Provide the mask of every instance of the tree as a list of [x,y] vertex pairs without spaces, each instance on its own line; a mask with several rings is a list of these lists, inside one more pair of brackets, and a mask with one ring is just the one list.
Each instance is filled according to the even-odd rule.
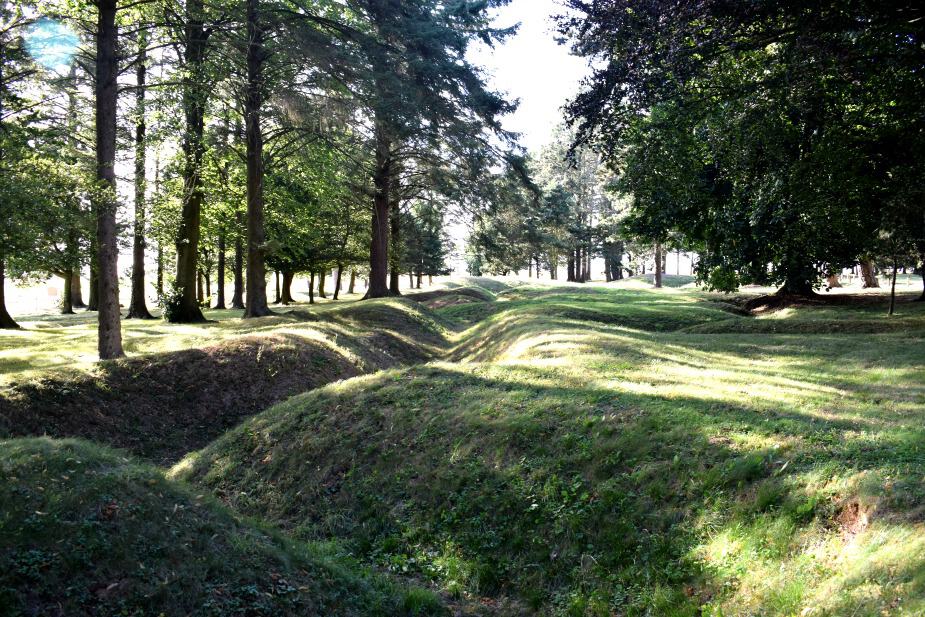
[[[594,60],[599,69],[567,110],[577,129],[576,144],[595,144],[615,167],[646,159],[653,164],[637,172],[634,184],[656,186],[660,179],[685,190],[685,206],[640,198],[641,220],[671,222],[671,228],[649,226],[650,231],[679,232],[704,249],[697,275],[715,287],[729,290],[744,282],[780,283],[784,293],[809,294],[827,271],[853,264],[878,237],[897,165],[893,152],[913,152],[922,132],[922,117],[915,110],[921,94],[920,69],[923,63],[921,7],[909,2],[881,4],[823,1],[784,4],[768,1],[734,4],[715,0],[681,5],[660,0],[591,2],[569,0],[576,14],[560,21],[561,32],[571,38],[576,52]],[[681,155],[646,150],[652,142],[682,144]],[[667,174],[678,168],[686,173],[678,178]],[[667,207],[672,216],[659,215],[656,210]],[[685,156],[691,165],[676,165]]]

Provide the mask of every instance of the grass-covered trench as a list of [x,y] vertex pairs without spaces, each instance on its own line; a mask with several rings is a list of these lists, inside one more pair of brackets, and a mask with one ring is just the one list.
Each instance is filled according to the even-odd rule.
[[[746,316],[722,298],[691,291],[588,286],[470,286],[391,305],[425,316],[411,321],[442,333],[436,359],[344,379],[277,403],[168,467],[157,468],[85,442],[24,439],[3,441],[0,593],[21,603],[52,574],[60,577],[123,558],[128,530],[111,526],[106,504],[142,504],[132,514],[149,532],[155,552],[142,540],[129,545],[157,567],[182,569],[198,603],[174,609],[162,602],[164,614],[239,614],[207,611],[223,581],[235,579],[236,606],[246,607],[243,588],[273,599],[271,571],[288,583],[294,614],[375,614],[754,615],[913,615],[925,613],[925,305],[901,302],[899,316],[887,319],[878,302],[795,308],[757,317]],[[209,534],[181,535],[166,512],[177,503],[183,512],[207,512]],[[197,567],[182,556],[215,533],[215,553],[233,555],[224,566]],[[91,459],[108,474],[105,484],[63,464],[70,458]],[[133,596],[107,591],[129,608],[150,589],[133,586]],[[78,541],[62,530],[86,529],[95,540]],[[94,541],[122,548],[93,553]],[[73,555],[89,541],[87,562]]]

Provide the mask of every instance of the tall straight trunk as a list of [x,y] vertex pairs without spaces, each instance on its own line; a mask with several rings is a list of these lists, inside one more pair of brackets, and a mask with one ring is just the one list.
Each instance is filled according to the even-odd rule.
[[71,282],[70,286],[71,298],[71,304],[72,308],[85,308],[86,306],[83,300],[82,296],[80,272],[80,268],[77,267],[71,270]]
[[575,282],[575,265],[574,252],[570,250],[567,262],[567,282]]
[[898,255],[894,255],[892,276],[891,283],[891,290],[889,310],[889,316],[893,316],[895,314],[896,294],[896,287],[898,267]]
[[220,232],[218,239],[218,259],[217,266],[218,270],[216,283],[217,287],[217,297],[215,309],[225,309],[225,290],[226,268],[226,233],[224,230]]
[[874,264],[869,260],[862,260],[860,263],[860,269],[863,282],[863,288],[867,289],[870,288],[880,288],[879,280],[876,274]]
[[657,243],[655,247],[655,288],[662,288],[662,280],[663,260],[662,247],[660,243]]
[[342,282],[343,264],[337,264],[337,272],[335,284],[335,288],[333,296],[333,300],[338,300],[339,296],[342,286]]
[[423,271],[419,269],[417,273],[416,282],[416,286],[418,290],[422,289]]
[[391,142],[382,117],[377,112],[376,119],[376,145],[374,183],[375,191],[371,224],[370,265],[369,283],[365,299],[389,296],[388,272],[389,260],[389,223],[391,175]]
[[146,109],[145,98],[146,76],[146,59],[147,36],[145,30],[141,30],[138,37],[139,54],[136,71],[135,146],[135,167],[134,171],[135,193],[135,216],[133,234],[133,261],[131,283],[131,298],[127,318],[153,319],[146,305],[145,297],[146,199]]
[[199,269],[197,276],[197,300],[199,305],[201,306],[205,304],[204,285],[204,277],[202,269]]
[[20,327],[10,315],[5,304],[5,258],[0,254],[0,329],[19,329]]
[[414,275],[413,271],[409,271],[408,273],[409,277],[409,289],[414,289]]
[[211,290],[211,275],[209,270],[204,270],[205,286],[205,301],[204,306],[207,307],[212,295]]
[[172,320],[178,323],[192,323],[205,321],[196,294],[201,226],[201,212],[204,199],[204,193],[201,172],[204,149],[203,139],[206,102],[209,93],[205,72],[205,58],[209,34],[203,22],[204,0],[189,0],[186,4],[186,22],[184,32],[184,62],[187,76],[183,86],[181,99],[185,123],[184,135],[182,142],[184,187],[180,224],[177,239],[177,258],[176,283],[183,292],[179,308],[173,313]]
[[157,258],[156,287],[156,292],[159,299],[164,295],[164,262],[165,258],[162,244],[158,241]]
[[72,290],[73,278],[72,271],[70,269],[60,274],[64,282],[64,287],[60,309],[61,314],[65,315],[74,314],[72,300],[73,302],[73,294]]
[[389,289],[390,295],[396,296],[400,295],[400,287],[399,282],[402,256],[401,253],[401,237],[400,204],[398,196],[399,190],[398,184],[394,177],[397,174],[393,174],[393,181],[390,191],[390,268]]
[[234,292],[231,304],[232,309],[244,310],[244,281],[243,272],[244,268],[243,245],[241,230],[243,226],[242,213],[237,211],[236,216],[236,226],[233,267],[234,281]]
[[247,149],[247,280],[245,318],[253,318],[271,315],[266,296],[265,247],[266,237],[264,223],[264,178],[263,139],[261,123],[261,112],[264,96],[264,65],[267,55],[264,45],[265,35],[259,16],[258,0],[246,0],[247,28],[247,79],[244,108]]
[[295,274],[293,271],[283,271],[283,277],[281,299],[282,304],[287,305],[291,304],[295,302],[291,293],[291,289]]
[[274,304],[281,304],[281,296],[280,275],[280,271],[275,269],[274,273],[275,287],[275,295]]
[[322,268],[318,274],[318,297],[326,299],[327,297],[325,287],[327,272],[326,268]]
[[314,270],[310,270],[309,289],[309,294],[310,304],[315,304],[315,297],[314,290],[316,274]]
[[89,278],[89,296],[87,306],[87,311],[96,312],[99,306],[99,268],[96,256],[98,252],[95,233],[91,245],[91,260]]
[[585,249],[585,251],[584,281],[589,283],[592,279],[591,266],[591,251],[590,246]]
[[355,294],[356,274],[356,269],[351,269],[350,277],[349,282],[347,294]]
[[98,0],[96,75],[96,135],[97,179],[106,189],[105,195],[98,199],[96,204],[98,281],[98,352],[102,360],[124,357],[121,335],[121,317],[119,301],[118,262],[118,242],[116,220],[117,201],[115,164],[117,131],[118,65],[117,54],[118,32],[116,22],[117,0]]

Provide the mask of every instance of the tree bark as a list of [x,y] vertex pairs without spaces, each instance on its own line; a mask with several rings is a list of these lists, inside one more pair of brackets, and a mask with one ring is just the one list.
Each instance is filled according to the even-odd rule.
[[350,278],[348,288],[347,294],[355,294],[356,274],[356,270],[352,269],[351,270]]
[[898,267],[898,256],[894,254],[891,286],[891,290],[889,310],[889,316],[893,316],[895,314],[896,294],[896,286]]
[[217,275],[217,297],[215,309],[225,309],[225,290],[226,268],[226,234],[224,230],[219,234],[218,241],[218,261],[217,266],[218,270]]
[[146,201],[146,107],[145,103],[147,34],[142,29],[138,36],[139,55],[137,59],[136,78],[136,86],[135,167],[134,171],[135,191],[135,216],[133,234],[133,261],[131,282],[132,286],[130,303],[127,318],[153,319],[146,305],[145,295]]
[[105,186],[107,193],[96,203],[98,266],[99,270],[98,293],[99,306],[98,315],[98,349],[100,358],[104,360],[124,357],[121,336],[121,317],[119,301],[118,262],[118,244],[116,220],[117,199],[115,165],[117,128],[118,68],[117,52],[118,32],[116,22],[117,0],[98,0],[97,48],[96,65],[96,133],[97,179]]
[[662,288],[663,285],[662,280],[662,272],[663,262],[662,247],[660,243],[657,243],[655,247],[655,288]]
[[327,297],[325,289],[325,285],[327,274],[326,268],[322,268],[318,274],[318,296],[321,298],[326,299]]
[[293,271],[283,271],[283,277],[281,299],[282,304],[287,305],[294,303],[295,301],[292,296],[291,289],[295,274]]
[[204,286],[203,280],[204,278],[202,269],[199,269],[197,276],[197,300],[199,305],[202,306],[205,304]]
[[157,257],[156,290],[158,298],[162,297],[164,293],[164,254],[163,247],[159,240],[158,244]]
[[280,274],[279,270],[274,270],[275,288],[275,297],[274,304],[280,304],[282,299],[281,293],[280,280]]
[[242,213],[237,211],[236,216],[237,227],[236,225],[233,269],[234,271],[234,292],[230,308],[244,310],[244,280],[243,273],[244,269],[243,244],[241,234],[242,222]]
[[838,275],[834,273],[827,275],[827,287],[830,289],[840,288],[844,286],[840,282]]
[[315,297],[314,290],[315,280],[316,274],[314,270],[310,270],[309,288],[309,292],[310,304],[315,304]]
[[0,255],[0,329],[20,329],[20,327],[10,315],[5,304],[5,259]]
[[266,238],[264,223],[264,185],[263,137],[261,123],[261,112],[264,96],[264,65],[267,55],[264,45],[265,35],[259,16],[258,0],[246,0],[247,28],[247,80],[244,110],[247,147],[247,279],[245,318],[255,318],[271,315],[266,296],[265,248]]
[[920,302],[925,302],[925,251],[923,251],[920,256],[921,260],[921,264],[920,273],[923,280],[923,291],[920,297],[915,301]]
[[391,142],[382,117],[377,112],[376,119],[376,144],[374,182],[375,191],[371,224],[370,265],[370,273],[368,289],[364,298],[369,299],[389,296],[388,274],[389,258],[389,228],[391,169]]
[[86,305],[83,300],[82,296],[80,272],[80,268],[78,267],[72,270],[70,287],[71,295],[71,304],[72,308],[86,308]]
[[335,301],[339,299],[339,295],[342,287],[342,279],[343,265],[338,263],[337,268],[337,272],[335,284],[335,288],[333,298]]
[[73,280],[72,269],[61,273],[60,275],[64,282],[64,287],[60,309],[61,314],[65,315],[74,314],[73,306],[72,302],[73,298],[72,286]]
[[[399,188],[393,173],[393,181],[390,193],[390,267],[389,290],[391,296],[400,296],[400,291],[401,247],[401,228],[400,205],[398,196]],[[413,289],[413,282],[411,286]]]
[[205,321],[197,297],[198,262],[201,227],[201,212],[204,199],[201,172],[204,149],[203,141],[205,108],[209,92],[205,76],[205,59],[208,36],[203,20],[204,0],[189,0],[186,4],[186,20],[184,36],[184,60],[187,76],[182,91],[182,104],[185,122],[182,150],[184,159],[183,170],[184,185],[181,218],[177,239],[177,258],[176,283],[182,291],[181,305],[171,319],[178,323],[193,323]]
[[861,260],[860,265],[861,274],[863,281],[863,289],[876,288],[880,288],[880,284],[875,272],[874,264],[869,260]]
[[87,311],[94,312],[98,311],[99,303],[99,278],[97,254],[98,253],[96,237],[94,233],[91,249],[91,260],[89,278],[89,296],[87,306]]

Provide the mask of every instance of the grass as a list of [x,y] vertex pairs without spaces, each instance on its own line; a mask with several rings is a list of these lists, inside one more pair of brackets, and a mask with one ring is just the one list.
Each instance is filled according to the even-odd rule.
[[[868,615],[925,613],[925,352],[925,305],[902,302],[899,318],[886,318],[883,297],[858,305],[801,307],[755,318],[744,316],[723,298],[687,289],[648,290],[633,282],[625,286],[508,286],[479,279],[417,300],[334,309],[316,322],[288,322],[285,327],[301,331],[345,323],[337,311],[353,311],[350,324],[373,331],[392,322],[394,350],[431,333],[443,360],[372,372],[300,394],[246,420],[173,466],[162,481],[216,496],[230,511],[280,530],[295,547],[332,543],[367,567],[427,583],[479,614],[636,615]],[[399,306],[410,318],[398,328],[386,308]],[[7,517],[5,504],[0,521],[23,521],[28,508]],[[351,342],[352,348],[383,345],[382,338]],[[26,490],[42,481],[35,474],[21,484]]]
[[0,522],[0,614],[5,615],[351,615],[444,615],[437,597],[418,589],[405,588],[333,555],[322,546],[294,542],[256,524],[240,519],[210,497],[164,477],[163,472],[131,461],[120,454],[85,442],[27,439],[0,443],[0,502],[3,506]]

